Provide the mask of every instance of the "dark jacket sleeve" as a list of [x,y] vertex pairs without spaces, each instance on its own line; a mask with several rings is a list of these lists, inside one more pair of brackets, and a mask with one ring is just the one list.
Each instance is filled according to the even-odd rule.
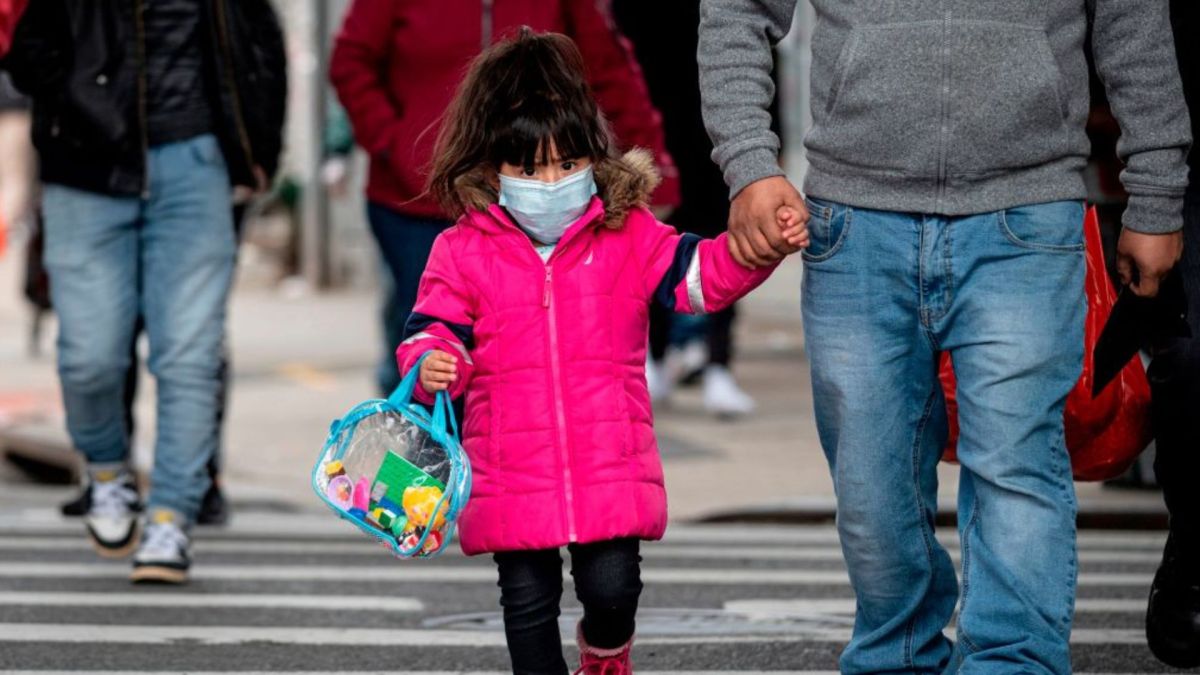
[[270,178],[276,174],[282,149],[288,92],[288,73],[285,41],[278,16],[268,0],[237,0],[229,5],[235,9],[238,22],[234,47],[238,60],[236,72],[243,112],[249,127],[250,142],[256,162]]
[[72,59],[70,29],[65,8],[61,0],[38,0],[29,6],[16,24],[9,53],[0,61],[0,66],[9,72],[16,87],[23,92],[35,98],[58,93],[62,91],[69,73]]
[[1126,166],[1120,177],[1130,197],[1123,219],[1124,225],[1134,231],[1152,233],[1175,232],[1183,227],[1182,209],[1188,178],[1186,160],[1191,141],[1190,124],[1174,48],[1168,3],[1164,0],[1088,0],[1092,29],[1093,53],[1098,73],[1105,87],[1113,113],[1122,130],[1116,151]]

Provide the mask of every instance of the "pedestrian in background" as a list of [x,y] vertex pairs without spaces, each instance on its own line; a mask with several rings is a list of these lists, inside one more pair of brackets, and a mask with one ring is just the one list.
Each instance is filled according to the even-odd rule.
[[[721,171],[711,160],[713,145],[705,130],[700,107],[699,73],[696,59],[700,0],[613,0],[612,11],[621,32],[631,41],[654,105],[661,113],[666,146],[679,173],[681,202],[665,221],[683,231],[712,238],[724,231],[730,208]],[[704,317],[708,359],[703,371],[703,401],[708,412],[720,416],[738,416],[754,412],[755,400],[737,384],[733,376],[735,305]],[[652,399],[657,402],[669,399],[678,375],[665,365],[673,315],[656,302],[651,309],[650,334],[650,360],[647,371]]]
[[449,213],[462,217],[436,239],[398,357],[402,374],[419,367],[423,401],[439,390],[467,398],[463,440],[474,474],[471,498],[460,520],[461,545],[466,554],[493,553],[497,564],[508,647],[515,673],[566,673],[558,622],[562,585],[561,546],[570,550],[576,592],[585,610],[577,632],[582,673],[629,673],[637,602],[641,592],[639,541],[661,539],[667,522],[666,499],[644,370],[648,306],[654,296],[678,312],[716,311],[749,292],[769,276],[770,268],[751,271],[734,263],[724,239],[702,240],[658,222],[646,205],[658,180],[648,153],[639,149],[620,157],[586,81],[582,54],[568,37],[525,31],[483,53],[472,65],[449,108],[437,142],[429,190]]
[[678,181],[663,141],[659,116],[652,106],[634,59],[620,40],[601,4],[593,0],[544,0],[537,2],[494,2],[483,0],[353,0],[335,43],[329,76],[352,122],[356,139],[371,157],[367,194],[369,222],[394,283],[384,307],[385,350],[377,371],[379,390],[386,396],[398,385],[393,359],[416,296],[418,282],[436,236],[451,224],[449,215],[425,190],[434,142],[442,116],[468,63],[489,45],[523,26],[566,33],[577,42],[587,64],[589,81],[621,147],[645,147],[653,152],[665,180],[652,198],[652,204],[670,207],[678,202]]
[[[838,503],[838,530],[858,605],[854,633],[839,662],[844,673],[913,672],[1068,673],[1077,572],[1074,489],[1064,435],[1063,404],[1081,374],[1086,303],[1083,225],[1089,100],[1086,37],[1123,134],[1119,147],[1129,199],[1117,260],[1124,280],[1140,295],[1155,296],[1160,281],[1179,259],[1189,131],[1165,0],[853,3],[813,0],[812,126],[805,139],[809,168],[805,181],[812,245],[804,254],[803,316],[818,430],[831,469]],[[705,118],[732,196],[730,237],[739,261],[760,266],[792,251],[775,223],[779,205],[805,206],[777,163],[778,138],[770,132],[771,45],[788,33],[796,0],[703,0],[699,55]],[[955,566],[934,535],[938,465],[948,426],[936,365],[942,351],[951,353],[957,378],[960,474],[958,519],[963,557],[962,598],[954,643],[943,634],[959,600]]]
[[[1156,351],[1148,374],[1151,385],[1156,442],[1155,471],[1170,515],[1168,539],[1161,564],[1154,581],[1147,613],[1147,637],[1152,651],[1162,661],[1177,668],[1200,668],[1200,491],[1200,428],[1195,415],[1200,409],[1200,153],[1194,144],[1189,156],[1190,176],[1184,207],[1184,246],[1180,272],[1188,301],[1187,316],[1193,337],[1176,340]],[[1200,50],[1194,37],[1200,33],[1200,7],[1192,0],[1172,0],[1171,9],[1181,74],[1190,111],[1193,138],[1200,138]]]
[[[102,557],[121,557],[133,552],[133,581],[184,582],[190,565],[189,531],[210,480],[205,466],[216,451],[225,317],[236,252],[231,185],[262,188],[277,166],[283,121],[282,38],[275,15],[267,0],[165,0],[156,2],[96,3],[89,0],[40,0],[30,6],[17,29],[12,50],[3,64],[34,103],[33,137],[40,156],[45,226],[45,260],[59,326],[58,361],[68,430],[75,446],[86,456],[93,495],[85,521],[89,537]],[[149,368],[158,381],[158,435],[144,527],[140,527],[141,499],[129,465],[129,434],[123,401],[134,327],[144,317],[150,348]]]

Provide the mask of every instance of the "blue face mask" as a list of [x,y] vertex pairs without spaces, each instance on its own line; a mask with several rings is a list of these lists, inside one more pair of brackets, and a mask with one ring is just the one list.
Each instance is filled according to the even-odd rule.
[[592,166],[588,167],[582,171],[553,183],[548,183],[538,180],[517,178],[500,175],[499,205],[506,208],[520,227],[532,238],[544,244],[556,244],[561,238],[567,227],[584,215],[593,196],[597,193]]

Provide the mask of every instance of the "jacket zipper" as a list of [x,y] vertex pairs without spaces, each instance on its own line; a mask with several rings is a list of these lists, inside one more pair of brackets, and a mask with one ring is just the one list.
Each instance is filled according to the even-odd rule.
[[574,543],[578,540],[574,510],[573,485],[567,441],[565,412],[563,403],[564,397],[562,386],[557,327],[557,313],[553,304],[552,283],[552,266],[547,263],[543,299],[543,305],[549,314],[549,321],[551,368],[555,392],[555,407],[558,437],[563,471],[569,542]]
[[136,34],[136,51],[138,63],[138,111],[140,126],[140,137],[143,161],[141,195],[143,199],[150,199],[150,171],[147,99],[147,92],[148,86],[145,19],[144,15],[145,5],[143,0],[136,0],[134,5]]
[[229,41],[227,20],[224,0],[213,0],[216,7],[218,40],[221,48],[221,53],[225,66],[222,79],[231,97],[233,108],[233,116],[239,143],[247,161],[253,178],[257,180],[255,173],[257,165],[254,158],[247,130],[244,121],[240,96],[233,78],[234,65]]

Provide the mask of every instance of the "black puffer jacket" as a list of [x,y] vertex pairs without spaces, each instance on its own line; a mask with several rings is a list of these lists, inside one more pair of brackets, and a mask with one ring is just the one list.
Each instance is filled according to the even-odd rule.
[[[150,0],[35,0],[17,26],[12,49],[0,64],[10,72],[17,86],[34,98],[33,138],[40,155],[42,180],[82,189],[117,195],[136,195],[145,191],[147,138],[145,107],[144,6]],[[269,0],[204,0],[201,30],[207,86],[214,125],[234,184],[255,186],[254,166],[258,166],[270,177],[276,169],[281,148],[287,84],[283,35]]]

